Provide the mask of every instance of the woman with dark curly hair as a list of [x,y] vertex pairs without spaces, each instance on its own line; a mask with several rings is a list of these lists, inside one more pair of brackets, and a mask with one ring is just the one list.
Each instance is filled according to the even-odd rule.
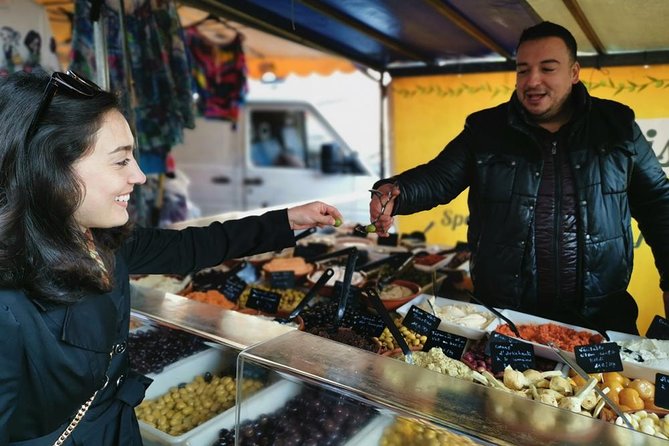
[[129,370],[126,346],[130,313],[129,274],[188,273],[220,263],[226,259],[294,246],[293,230],[333,224],[341,216],[335,208],[319,202],[232,221],[178,231],[152,228],[132,228],[126,208],[134,186],[146,181],[132,154],[134,138],[114,96],[71,72],[48,74],[18,72],[0,81],[0,334],[0,445],[140,445],[141,440],[133,408],[142,400],[150,380]]

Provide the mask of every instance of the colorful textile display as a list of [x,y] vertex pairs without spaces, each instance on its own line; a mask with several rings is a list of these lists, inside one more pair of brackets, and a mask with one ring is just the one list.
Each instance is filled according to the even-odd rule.
[[[125,1],[125,23],[130,66],[132,92],[127,92],[126,70],[116,1],[105,0],[101,9],[101,19],[104,25],[106,35],[111,88],[124,93],[123,99],[129,120],[135,127],[140,155],[139,160],[141,168],[148,174],[165,172],[165,159],[171,147],[183,141],[183,128],[194,128],[194,121],[189,66],[183,36],[174,2],[165,0],[141,0]],[[72,68],[89,77],[94,77],[95,61],[95,51],[89,1],[76,0],[73,39],[73,57]]]
[[190,50],[194,89],[198,93],[197,108],[199,113],[208,118],[229,120],[236,122],[239,111],[239,105],[243,103],[247,91],[245,59],[242,44],[242,37],[238,32],[230,43],[224,44],[215,43],[208,39],[198,31],[196,25],[185,29],[186,44]]

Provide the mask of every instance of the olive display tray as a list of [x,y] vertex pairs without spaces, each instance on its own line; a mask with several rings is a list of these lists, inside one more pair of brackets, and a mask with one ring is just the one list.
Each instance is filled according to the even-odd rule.
[[[290,381],[282,380],[267,387],[247,398],[239,405],[240,413],[240,418],[242,421],[255,419],[264,414],[269,414],[283,407],[288,400],[297,395],[301,387],[300,385]],[[236,421],[236,416],[235,412],[237,405],[214,418],[192,430],[193,434],[185,444],[189,446],[209,446],[215,444],[218,439],[218,434],[221,429],[233,429]]]
[[[145,400],[155,399],[167,393],[171,387],[177,386],[181,383],[191,382],[197,376],[209,372],[213,374],[224,373],[231,376],[235,376],[236,352],[211,348],[178,361],[167,367],[160,373],[147,375],[154,380],[147,390]],[[231,414],[234,421],[234,406],[196,427],[178,436],[172,436],[140,420],[139,425],[144,444],[146,446],[172,445],[185,446],[194,446],[203,444],[196,439],[199,434],[220,422],[227,414]]]
[[[300,392],[302,386],[292,381],[286,380],[281,380],[245,399],[239,406],[241,421],[254,420],[264,414],[270,414],[284,407],[286,403]],[[207,428],[195,433],[189,440],[188,445],[195,446],[209,446],[215,444],[218,438],[218,434],[221,429],[232,429],[235,425],[235,411],[231,409],[215,418],[216,422],[208,424]],[[377,446],[384,427],[393,418],[386,415],[375,417],[356,434],[347,441],[343,446]],[[380,430],[378,423],[384,423]]]

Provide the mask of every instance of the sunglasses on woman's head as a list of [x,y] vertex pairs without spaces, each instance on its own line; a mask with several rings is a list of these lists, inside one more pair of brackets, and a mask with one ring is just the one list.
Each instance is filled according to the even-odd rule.
[[57,91],[74,97],[83,98],[92,98],[103,90],[99,86],[70,70],[65,73],[61,72],[54,72],[51,77],[44,91],[36,112],[31,122],[25,139],[26,143],[31,139],[38,126],[38,123],[42,115],[51,102]]

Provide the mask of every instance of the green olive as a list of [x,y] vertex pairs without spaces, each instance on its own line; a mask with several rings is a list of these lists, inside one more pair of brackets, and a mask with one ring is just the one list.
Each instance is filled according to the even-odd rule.
[[365,227],[366,232],[370,233],[374,233],[377,232],[377,229],[375,225],[374,224],[370,224]]
[[335,227],[337,227],[341,226],[343,222],[342,221],[340,218],[336,218],[334,224]]

